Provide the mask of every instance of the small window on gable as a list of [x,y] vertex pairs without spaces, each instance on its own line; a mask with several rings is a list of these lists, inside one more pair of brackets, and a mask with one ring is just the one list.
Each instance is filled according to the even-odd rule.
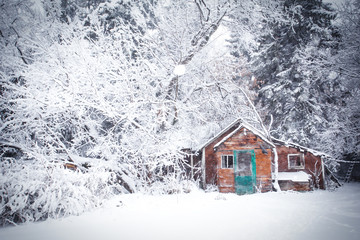
[[288,168],[291,169],[304,169],[305,165],[304,156],[303,154],[288,154]]
[[233,168],[234,161],[233,160],[233,155],[222,155],[221,158],[222,162],[221,160],[221,168],[225,168],[223,169],[229,168]]

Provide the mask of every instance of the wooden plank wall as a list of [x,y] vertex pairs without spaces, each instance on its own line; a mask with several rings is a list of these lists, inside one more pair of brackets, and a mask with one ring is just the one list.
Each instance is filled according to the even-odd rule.
[[279,185],[281,190],[284,191],[292,190],[301,191],[310,191],[310,185],[306,183],[301,182],[283,181],[279,181]]

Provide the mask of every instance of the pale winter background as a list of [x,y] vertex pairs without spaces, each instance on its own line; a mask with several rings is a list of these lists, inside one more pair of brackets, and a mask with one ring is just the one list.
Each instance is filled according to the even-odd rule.
[[[265,223],[281,221],[287,231],[293,230],[285,216],[300,214],[301,221],[305,223],[311,209],[317,217],[311,221],[329,222],[311,231],[311,225],[306,225],[308,232],[329,234],[325,226],[344,226],[340,231],[350,237],[357,233],[353,227],[357,218],[350,224],[347,217],[353,218],[348,208],[355,212],[358,208],[350,204],[358,189],[355,184],[332,192],[262,194],[251,196],[218,195],[229,199],[216,201],[217,194],[165,195],[186,192],[188,184],[203,188],[201,181],[192,179],[186,172],[185,149],[195,149],[235,119],[241,118],[249,124],[282,140],[288,140],[328,154],[325,165],[341,182],[350,164],[356,164],[350,180],[360,180],[359,134],[360,118],[360,64],[359,56],[360,41],[360,1],[282,0],[191,0],[0,0],[0,216],[1,234],[25,234],[32,229],[37,232],[71,225],[71,221],[90,221],[91,229],[79,232],[90,235],[101,212],[117,222],[135,218],[136,206],[155,205],[154,212],[149,207],[139,218],[139,229],[144,226],[145,231],[124,229],[124,234],[151,234],[150,225],[142,222],[154,216],[155,235],[163,230],[168,237],[185,218],[178,209],[187,208],[204,213],[206,204],[216,211],[197,221],[205,234],[225,232],[227,223],[234,232],[238,219],[247,227],[244,231],[260,236],[282,231],[257,231],[258,227],[268,229],[273,225],[249,223],[241,215],[245,202],[258,203],[265,215],[259,220]],[[94,211],[116,196],[123,201],[124,207],[107,206]],[[173,226],[165,218],[171,209],[180,215]],[[155,202],[163,202],[168,209],[157,216]],[[230,216],[230,206],[235,210],[230,222],[220,217],[220,209],[224,209],[224,216]],[[183,223],[190,228],[195,228],[196,215]],[[76,235],[76,230],[71,228],[58,233]],[[110,230],[105,234],[111,235],[116,224],[109,223]],[[312,203],[318,196],[326,205]],[[289,213],[280,208],[278,215],[275,207],[289,207]],[[119,214],[110,217],[108,212],[124,213],[124,218]],[[306,211],[301,215],[303,206],[310,206]],[[179,199],[181,205],[174,205],[175,199]],[[331,204],[341,213],[332,211]],[[166,194],[153,198],[151,194]],[[193,197],[196,204],[189,206]],[[9,228],[22,223],[28,224]],[[86,213],[79,217],[69,217]],[[40,223],[28,223],[47,220]]]

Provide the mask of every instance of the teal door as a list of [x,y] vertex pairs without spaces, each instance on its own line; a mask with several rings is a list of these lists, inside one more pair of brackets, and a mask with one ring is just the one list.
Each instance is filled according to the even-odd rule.
[[254,150],[235,150],[234,153],[234,157],[235,163],[234,167],[235,171],[234,170],[235,178],[235,192],[238,194],[246,194],[253,193],[255,192],[256,180],[256,168],[255,155]]

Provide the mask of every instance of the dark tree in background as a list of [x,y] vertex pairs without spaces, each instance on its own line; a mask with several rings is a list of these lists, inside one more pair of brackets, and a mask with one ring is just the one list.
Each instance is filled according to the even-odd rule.
[[271,29],[270,34],[261,37],[259,46],[252,61],[252,65],[259,89],[258,102],[265,110],[268,121],[270,114],[274,117],[273,127],[275,136],[289,139],[302,144],[315,146],[311,141],[319,130],[324,128],[329,120],[328,111],[329,105],[337,103],[342,93],[338,86],[337,76],[331,73],[334,64],[333,57],[336,53],[339,35],[337,29],[330,23],[336,16],[334,10],[328,5],[318,0],[304,1],[285,1],[282,7],[284,18],[280,21],[276,20],[269,22],[267,27]]
[[[352,162],[360,160],[360,106],[359,102],[360,96],[360,8],[360,0],[344,1],[342,5],[338,5],[339,10],[336,24],[339,28],[341,35],[341,40],[338,53],[336,57],[336,65],[334,69],[337,73],[343,89],[342,100],[342,104],[332,111],[332,120],[328,128],[323,131],[319,136],[319,141],[322,145],[323,151],[327,152],[335,158],[347,162],[342,162],[339,174],[345,176]],[[355,164],[352,174],[352,178],[360,181],[360,164]]]

